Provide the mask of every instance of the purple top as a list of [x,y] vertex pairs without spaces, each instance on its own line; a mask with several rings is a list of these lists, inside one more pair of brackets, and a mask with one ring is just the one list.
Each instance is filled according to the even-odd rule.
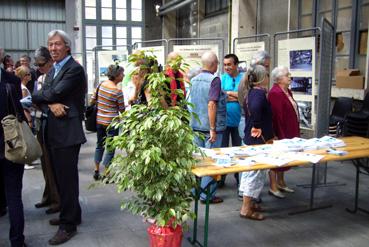
[[[211,83],[210,89],[209,92],[209,101],[217,101],[219,100],[219,96],[221,91],[221,81],[219,77],[215,77]],[[214,74],[209,71],[205,70],[203,70],[203,72],[212,74]]]

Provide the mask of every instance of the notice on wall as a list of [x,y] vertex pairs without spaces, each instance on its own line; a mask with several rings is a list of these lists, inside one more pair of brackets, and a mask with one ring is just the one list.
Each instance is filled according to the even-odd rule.
[[[165,47],[163,46],[153,46],[149,47],[140,47],[135,50],[138,50],[146,52],[151,52],[152,55],[156,56],[158,63],[164,67],[165,63]],[[133,52],[134,54],[134,51]]]
[[243,61],[246,62],[246,66],[249,67],[251,61],[254,54],[259,51],[265,50],[265,42],[252,42],[250,43],[246,43],[236,44],[235,49],[235,54],[238,56],[239,60],[239,61]]
[[115,50],[113,51],[99,51],[98,54],[98,61],[97,59],[98,67],[98,74],[99,82],[103,81],[108,79],[107,74],[108,66],[112,64],[118,64],[123,67],[125,67],[128,61],[128,51],[126,50]]
[[278,66],[284,66],[288,67],[291,75],[291,81],[290,88],[293,93],[294,98],[298,103],[300,118],[300,124],[301,128],[309,129],[313,129],[315,124],[315,98],[314,94],[316,85],[315,80],[315,37],[304,37],[306,38],[301,38],[282,40],[278,40]]
[[219,60],[223,59],[220,57],[218,45],[174,45],[172,50],[180,54],[183,58],[185,63],[190,64],[188,65],[192,68],[201,67],[201,57],[205,52],[209,51],[213,51],[217,56]]

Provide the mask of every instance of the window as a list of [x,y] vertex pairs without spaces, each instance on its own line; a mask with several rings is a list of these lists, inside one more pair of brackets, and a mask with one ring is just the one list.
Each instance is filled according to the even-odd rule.
[[126,0],[116,0],[116,11],[115,9],[116,15],[116,20],[124,21],[127,20],[127,13]]
[[96,0],[86,0],[85,3],[85,13],[86,19],[96,19]]
[[96,26],[85,26],[86,38],[86,50],[92,50],[96,45],[97,44],[96,39],[97,35],[96,30]]
[[142,0],[131,0],[131,17],[132,21],[142,21]]
[[132,30],[132,44],[134,44],[136,42],[140,42],[142,39],[142,28],[140,27],[132,27],[131,32]]
[[112,0],[105,0],[101,1],[101,19],[104,20],[112,20]]
[[120,46],[125,45],[127,45],[127,29],[126,27],[122,27],[118,26],[117,28],[116,26],[116,45]]
[[223,12],[227,10],[228,4],[228,0],[205,0],[205,14],[206,16],[211,15],[215,15],[215,14]]
[[112,26],[102,26],[102,45],[105,46],[112,46],[113,44],[113,31]]

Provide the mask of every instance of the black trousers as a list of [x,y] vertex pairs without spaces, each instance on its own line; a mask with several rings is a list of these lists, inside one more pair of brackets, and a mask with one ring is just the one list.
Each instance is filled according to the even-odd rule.
[[238,127],[229,127],[227,126],[225,131],[223,133],[222,142],[222,146],[220,147],[229,147],[229,138],[231,135],[232,145],[233,147],[237,146],[241,146],[241,139],[239,135],[239,132]]
[[51,160],[54,167],[55,174],[57,187],[59,193],[60,199],[60,213],[59,218],[61,223],[59,228],[67,231],[75,231],[78,225],[81,221],[81,208],[79,202],[79,188],[78,165],[78,158],[81,145],[79,144],[74,146],[59,148],[51,148],[50,151]]
[[6,208],[6,202],[5,191],[5,187],[4,183],[5,183],[2,169],[0,166],[0,212],[4,209]]
[[10,228],[9,237],[12,247],[23,246],[24,242],[24,234],[23,236],[24,228],[24,216],[22,198],[22,182],[24,170],[24,164],[15,164],[5,159],[0,159],[0,168],[2,171],[2,178],[4,182],[4,185],[10,223]]

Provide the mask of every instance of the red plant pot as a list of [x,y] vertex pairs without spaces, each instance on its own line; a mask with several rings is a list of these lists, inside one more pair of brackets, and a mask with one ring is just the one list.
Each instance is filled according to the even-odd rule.
[[148,227],[147,231],[149,236],[150,246],[151,247],[181,247],[182,237],[182,228],[179,224],[174,230],[174,228],[170,226],[166,226],[162,227],[152,224],[152,225]]

